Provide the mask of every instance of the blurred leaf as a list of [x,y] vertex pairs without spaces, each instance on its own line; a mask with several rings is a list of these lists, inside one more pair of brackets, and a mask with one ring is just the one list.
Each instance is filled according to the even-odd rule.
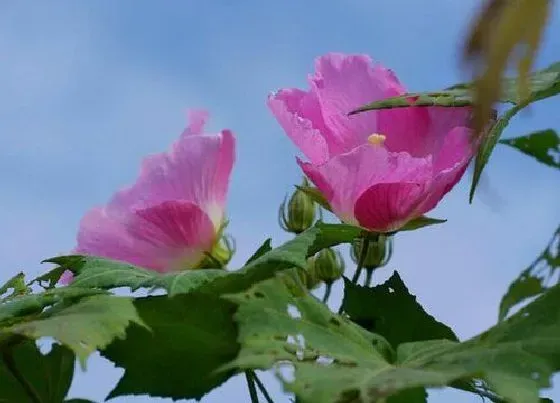
[[469,201],[472,202],[476,188],[480,180],[483,170],[488,162],[491,155],[501,135],[511,120],[523,107],[522,105],[518,106],[514,106],[502,114],[486,133],[483,133],[480,139],[480,145],[476,157],[475,157],[473,177],[470,190]]
[[263,243],[248,260],[247,259],[246,265],[248,264],[272,250],[271,242],[271,238],[267,238]]
[[44,337],[51,337],[73,350],[84,369],[89,354],[108,345],[115,338],[122,338],[125,334],[125,330],[130,322],[143,325],[135,310],[131,298],[103,295],[97,295],[85,298],[71,305],[55,305],[33,320],[22,322],[0,330],[0,334],[12,334],[24,336],[33,339]]
[[238,292],[248,288],[258,282],[274,276],[277,272],[295,267],[307,270],[307,258],[313,255],[322,249],[344,243],[350,243],[363,231],[359,228],[344,224],[326,224],[318,221],[315,225],[279,247],[275,248],[255,259],[239,270],[231,272],[226,276],[218,278],[200,289],[201,290],[220,294]]
[[128,328],[126,340],[116,340],[102,352],[103,356],[125,371],[117,386],[112,390],[108,398],[134,394],[148,394],[155,396],[177,399],[199,398],[228,379],[232,372],[215,372],[218,368],[233,359],[237,354],[239,346],[236,341],[237,333],[232,318],[235,309],[234,305],[209,294],[195,292],[172,297],[164,296],[136,298],[135,305],[143,322],[147,324],[150,330],[134,324]]
[[530,80],[529,75],[542,38],[542,34],[547,22],[551,4],[550,0],[488,0],[486,4],[472,28],[465,45],[464,52],[466,60],[475,62],[475,67],[477,78],[475,85],[474,131],[481,134],[490,118],[494,103],[498,101],[502,91],[501,80],[513,55],[517,58],[519,76],[517,83],[517,94],[518,104],[528,101],[530,97]]
[[410,231],[437,224],[441,224],[446,222],[447,220],[443,219],[439,219],[431,218],[426,216],[422,216],[408,222],[405,226],[398,230],[399,232],[404,231]]
[[54,288],[57,284],[65,271],[64,267],[56,267],[48,272],[32,280],[28,285],[30,286],[36,283],[43,288],[47,290]]
[[343,311],[348,314],[351,320],[372,332],[382,335],[395,347],[402,343],[427,340],[446,339],[454,341],[458,340],[454,333],[450,328],[427,313],[417,301],[415,296],[411,295],[396,270],[391,277],[383,284],[370,288],[356,285],[345,279],[343,306]]
[[15,297],[9,301],[0,304],[0,324],[5,326],[4,321],[10,321],[28,315],[37,314],[41,313],[44,308],[66,300],[77,300],[89,296],[106,293],[101,290],[63,287],[47,291],[42,293],[25,295]]
[[[74,354],[65,347],[55,344],[47,355],[42,355],[33,341],[25,341],[9,348],[3,347],[0,359],[0,402],[13,403],[35,403],[26,391],[17,377],[22,377],[25,383],[35,396],[40,399],[40,403],[59,403],[63,401],[70,387],[74,371]],[[17,375],[14,377],[14,370]]]
[[[20,295],[24,295],[30,292],[29,288],[25,285],[25,277],[23,273],[18,273],[7,281],[6,283],[0,286],[0,302],[6,301]],[[9,295],[5,295],[9,290],[13,290]]]
[[[377,402],[398,392],[415,388],[444,386],[462,379],[481,378],[506,400],[515,403],[539,403],[539,390],[550,386],[549,377],[560,367],[560,286],[556,286],[508,320],[469,341],[461,343],[448,340],[434,340],[400,344],[395,357],[383,338],[375,335],[330,312],[327,308],[311,295],[296,297],[277,279],[270,279],[256,285],[247,292],[227,297],[240,305],[234,319],[239,323],[239,338],[241,350],[236,360],[227,368],[254,369],[275,368],[286,389],[295,393],[299,399],[308,403]],[[294,378],[282,376],[282,369],[294,368]]]
[[62,403],[96,403],[94,402],[86,399],[76,398],[77,399],[72,399],[66,400]]
[[548,288],[548,283],[560,267],[560,225],[556,230],[552,238],[546,247],[532,264],[520,274],[520,276],[510,285],[508,290],[500,302],[499,315],[499,320],[502,321],[513,307],[532,297],[540,294]]
[[311,186],[304,186],[296,185],[296,189],[300,190],[310,197],[313,201],[326,210],[332,212],[332,209],[329,203],[323,194],[319,190],[318,188]]
[[150,270],[145,269],[120,261],[96,257],[74,255],[70,256],[60,256],[44,261],[54,263],[67,270],[71,270],[76,274],[70,287],[111,289],[121,287],[128,287],[134,291],[140,288],[164,289],[171,295],[190,292],[218,277],[227,275],[226,271],[219,269],[189,270],[163,274]]
[[502,144],[508,145],[530,156],[547,165],[560,169],[560,136],[552,129],[538,131],[527,135],[509,139],[500,140],[501,145]]

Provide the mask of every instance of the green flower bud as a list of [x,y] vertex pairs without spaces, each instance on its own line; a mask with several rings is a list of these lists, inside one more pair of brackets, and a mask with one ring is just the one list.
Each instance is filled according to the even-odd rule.
[[328,284],[330,284],[342,277],[345,267],[344,261],[339,252],[329,248],[321,250],[315,257],[314,262],[314,271],[318,279]]
[[[313,200],[305,193],[297,188],[286,205],[286,200],[283,201],[280,207],[278,216],[279,224],[285,231],[298,234],[306,230],[312,226],[319,210]],[[302,186],[309,186],[309,183],[305,177]]]
[[307,280],[308,280],[306,271],[304,269],[295,267],[291,269],[285,270],[279,274],[279,276],[290,291],[294,296],[301,296],[307,294]]
[[204,258],[196,268],[203,269],[216,269],[225,268],[233,256],[235,252],[235,242],[233,238],[229,235],[225,235],[217,242],[216,242],[211,252],[207,253]]
[[[364,269],[373,270],[385,266],[391,257],[392,253],[392,238],[383,234],[379,234],[377,239],[368,239],[369,243],[367,253],[363,265]],[[356,238],[352,244],[351,251],[351,258],[357,265],[364,240],[363,238]]]

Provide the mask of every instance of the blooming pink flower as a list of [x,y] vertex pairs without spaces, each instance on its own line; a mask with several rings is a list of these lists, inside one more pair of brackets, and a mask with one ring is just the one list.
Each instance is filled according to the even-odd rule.
[[305,173],[329,201],[334,213],[345,222],[360,226],[371,231],[388,232],[397,230],[409,221],[433,209],[442,198],[461,178],[473,154],[468,126],[471,110],[466,107],[449,108],[441,107],[411,107],[371,111],[349,116],[348,112],[370,102],[404,94],[405,90],[391,71],[379,65],[374,65],[368,56],[331,53],[316,59],[316,73],[309,77],[310,90],[282,89],[269,97],[268,105],[287,134],[309,160],[305,163],[298,158],[298,163]]
[[204,257],[204,252],[210,252],[217,241],[224,219],[224,212],[229,179],[235,157],[235,139],[229,129],[217,134],[203,134],[202,130],[208,115],[205,111],[193,111],[189,113],[190,124],[168,152],[149,156],[143,161],[139,178],[135,184],[116,193],[107,205],[94,208],[85,215],[80,224],[75,253],[99,256],[124,261],[160,272],[167,272],[195,267]]

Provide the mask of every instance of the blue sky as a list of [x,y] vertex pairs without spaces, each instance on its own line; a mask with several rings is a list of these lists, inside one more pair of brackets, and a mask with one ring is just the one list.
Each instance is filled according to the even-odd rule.
[[[72,249],[78,223],[85,210],[105,202],[117,188],[134,181],[143,155],[165,150],[184,128],[187,108],[205,107],[212,113],[211,129],[230,128],[237,134],[238,154],[229,199],[230,233],[237,239],[238,253],[234,263],[240,263],[269,235],[278,244],[289,237],[277,227],[276,216],[279,203],[301,176],[293,156],[298,153],[264,105],[268,92],[281,87],[304,87],[315,57],[329,51],[364,52],[391,68],[411,90],[437,89],[466,78],[458,66],[458,44],[478,1],[467,0],[317,1],[177,1],[153,2],[136,0],[64,1],[38,1],[0,2],[0,202],[0,225],[5,236],[0,245],[1,278],[6,278],[23,269],[31,276],[42,272],[40,260]],[[494,154],[479,195],[471,206],[467,202],[468,176],[431,215],[449,219],[445,225],[397,237],[393,259],[377,280],[381,281],[395,268],[428,311],[454,328],[461,338],[467,338],[496,323],[498,302],[512,279],[540,252],[560,220],[560,174],[512,150],[501,147]],[[87,374],[78,373],[70,394],[102,402],[122,372],[98,357],[91,357]],[[515,119],[505,136],[521,135],[533,129],[560,128],[559,100],[551,100],[539,103]],[[560,14],[556,9],[539,62],[541,67],[553,62],[560,48]],[[247,397],[243,378],[232,380],[206,398],[207,402],[244,401]],[[475,402],[479,399],[456,392],[432,392],[430,402]],[[171,400],[125,397],[113,402],[146,402]],[[277,397],[281,393],[270,377],[265,377]],[[549,393],[560,399],[560,389]],[[341,297],[337,287],[333,299]]]

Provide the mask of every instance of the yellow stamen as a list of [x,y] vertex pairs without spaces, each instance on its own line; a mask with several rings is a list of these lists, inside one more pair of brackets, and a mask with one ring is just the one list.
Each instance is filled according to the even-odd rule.
[[370,144],[374,146],[379,146],[383,145],[384,142],[386,138],[387,137],[381,134],[373,133],[375,134],[371,134],[367,139]]

